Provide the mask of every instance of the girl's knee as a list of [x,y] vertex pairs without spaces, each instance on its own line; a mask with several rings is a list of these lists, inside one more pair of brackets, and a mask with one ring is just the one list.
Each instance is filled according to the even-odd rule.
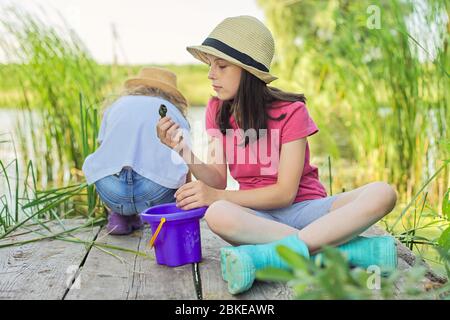
[[375,182],[374,184],[373,182],[373,187],[378,196],[378,198],[380,202],[380,204],[386,212],[384,213],[386,214],[390,212],[395,206],[397,199],[397,194],[393,187],[387,183],[385,182]]
[[220,234],[229,233],[236,228],[236,220],[234,217],[232,208],[231,203],[225,200],[218,200],[210,205],[206,211],[205,215],[205,219],[210,229],[214,232]]

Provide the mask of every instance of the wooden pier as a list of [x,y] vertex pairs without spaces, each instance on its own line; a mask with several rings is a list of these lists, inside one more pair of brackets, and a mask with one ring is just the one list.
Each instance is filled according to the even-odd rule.
[[[227,285],[221,276],[218,248],[229,245],[210,231],[203,219],[201,223],[201,231],[203,260],[199,264],[182,266],[173,268],[156,264],[154,253],[148,245],[151,234],[148,225],[128,236],[116,236],[108,235],[104,227],[90,226],[80,229],[75,229],[86,223],[81,219],[71,219],[60,222],[52,222],[48,224],[49,231],[39,225],[24,227],[15,231],[13,235],[0,241],[0,299],[49,299],[54,300],[79,299],[159,300],[163,299],[186,300],[207,299],[221,300],[225,299],[284,300],[293,298],[293,292],[286,284],[280,283],[256,281],[253,287],[247,292],[234,296],[228,293]],[[410,250],[398,241],[398,268],[407,271],[413,264],[416,258]],[[446,281],[429,270],[423,282],[416,285],[424,290],[428,286]],[[52,238],[1,248],[2,245],[21,242],[51,235],[66,230],[70,237]],[[368,236],[385,234],[383,230],[375,226],[363,234]],[[402,283],[400,279],[396,286],[396,297],[401,299]],[[118,250],[114,247],[119,247],[130,251]],[[135,252],[145,253],[144,257]],[[93,242],[100,245],[92,246]]]

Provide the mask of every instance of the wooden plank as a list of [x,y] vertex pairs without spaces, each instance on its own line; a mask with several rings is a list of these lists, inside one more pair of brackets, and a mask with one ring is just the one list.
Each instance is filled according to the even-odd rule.
[[144,230],[139,230],[128,236],[118,236],[108,235],[105,229],[101,231],[97,241],[104,244],[146,253],[148,256],[144,257],[128,252],[112,249],[105,249],[113,253],[116,257],[96,248],[92,249],[80,274],[80,288],[71,288],[66,299],[112,299],[116,300],[155,299],[196,299],[191,269],[191,265],[172,268],[157,264],[153,253],[148,246],[151,233],[147,224]]
[[177,267],[171,267],[157,264],[153,249],[150,248],[148,243],[151,237],[150,227],[146,224],[141,243],[140,241],[139,250],[151,254],[151,259],[139,256],[136,260],[134,278],[134,284],[129,299],[133,299],[140,300],[145,299],[152,300],[154,299],[159,300],[163,299],[168,300],[176,300],[180,299],[193,300],[197,299],[191,264]]
[[[121,300],[128,299],[133,283],[134,266],[136,258],[136,254],[119,250],[101,247],[93,247],[90,252],[80,272],[78,282],[71,287],[65,299],[69,300],[78,299],[90,300],[97,299],[110,299]],[[96,238],[96,243],[112,246],[116,246],[121,248],[135,251],[138,250],[142,232],[137,231],[130,235],[124,236],[119,236],[109,235],[104,227]]]
[[203,300],[213,299],[220,300],[224,299],[239,300],[247,300],[252,299],[256,300],[277,299],[291,299],[292,295],[292,290],[285,284],[280,283],[256,281],[249,291],[236,295],[231,295],[228,291],[227,284],[222,278],[220,264],[220,248],[226,246],[230,245],[211,231],[204,220],[202,218],[201,225],[202,251],[203,259],[199,266],[201,279]]
[[[87,247],[81,244],[57,240],[46,239],[36,242],[0,249],[0,299],[44,299],[49,300],[62,299],[68,289],[75,274],[87,253]],[[83,225],[86,220],[80,219],[63,220],[64,228],[57,222],[48,223],[51,233],[39,226],[29,227],[25,226],[17,230],[12,236],[0,241],[0,244],[14,243],[25,241],[60,232]],[[98,233],[99,227],[90,227],[72,232],[73,236],[85,241],[92,241]],[[23,233],[32,229],[36,232]]]

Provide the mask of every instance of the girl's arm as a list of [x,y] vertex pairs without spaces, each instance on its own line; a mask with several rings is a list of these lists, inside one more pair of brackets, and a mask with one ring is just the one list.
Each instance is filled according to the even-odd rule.
[[208,155],[206,164],[201,161],[186,145],[180,150],[175,149],[185,161],[188,165],[190,170],[197,180],[203,181],[205,183],[209,186],[216,189],[225,189],[227,185],[227,169],[225,156],[221,150],[222,146],[219,139],[211,137],[209,137],[208,144]]
[[179,127],[169,116],[161,118],[157,125],[157,135],[161,142],[177,152],[184,160],[188,166],[190,171],[196,178],[198,180],[203,182],[209,186],[216,189],[225,189],[227,184],[227,170],[224,152],[222,152],[223,146],[218,138],[209,137],[208,144],[208,164],[204,163],[194,155],[192,151],[183,141],[181,136],[182,132]]
[[192,178],[191,171],[188,171],[187,175],[186,176],[186,183],[188,183],[192,181]]
[[280,162],[278,168],[278,178],[276,184],[265,187],[249,190],[240,190],[236,191],[226,190],[221,190],[209,186],[201,180],[186,184],[179,188],[175,194],[177,200],[177,206],[185,210],[196,208],[203,206],[208,206],[218,200],[226,200],[242,206],[258,210],[259,209],[265,210],[286,207],[292,204],[298,192],[298,188],[304,164],[306,145],[306,138],[305,138],[283,144],[281,149]]

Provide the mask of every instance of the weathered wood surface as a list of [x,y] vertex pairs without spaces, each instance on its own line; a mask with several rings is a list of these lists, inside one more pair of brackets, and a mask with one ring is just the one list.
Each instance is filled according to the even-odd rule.
[[284,284],[256,282],[252,290],[238,296],[234,296],[228,293],[226,283],[221,279],[219,256],[219,248],[228,244],[210,231],[205,222],[201,221],[202,252],[203,260],[198,266],[201,281],[195,282],[192,264],[173,268],[156,264],[154,253],[149,247],[148,242],[152,234],[147,226],[143,231],[136,231],[130,236],[108,236],[104,230],[101,231],[97,241],[105,244],[135,250],[150,255],[145,257],[112,249],[107,249],[122,258],[120,259],[93,247],[79,275],[79,286],[71,288],[66,298],[71,299],[190,299],[202,298],[207,299],[290,299],[290,289]]
[[[187,265],[174,268],[158,265],[155,260],[154,255],[147,244],[151,234],[147,226],[143,231],[136,231],[130,236],[114,236],[108,235],[104,228],[96,241],[111,246],[115,246],[148,254],[145,258],[136,254],[108,248],[101,250],[97,248],[92,249],[80,273],[80,286],[71,288],[66,298],[71,299],[118,299],[123,300],[128,299],[132,300],[141,299],[196,299],[194,283],[192,275],[192,265]],[[102,250],[109,250],[109,254]]]
[[[96,245],[91,247],[59,240],[45,240],[28,244],[0,249],[0,299],[118,299],[122,300],[151,299],[237,299],[241,300],[292,299],[294,292],[285,284],[256,281],[250,290],[242,294],[234,296],[228,293],[226,282],[222,278],[220,269],[219,248],[229,245],[210,231],[203,219],[201,225],[202,248],[203,260],[197,266],[196,270],[190,265],[173,268],[156,264],[154,253],[148,245],[151,234],[147,224],[144,229],[127,236],[111,236],[103,229],[99,231],[98,227],[76,232],[75,236],[81,239],[90,241],[95,240]],[[399,270],[407,270],[412,267],[416,258],[412,252],[398,241]],[[435,283],[443,283],[445,279],[437,276],[430,269],[422,283],[418,284],[418,288]],[[8,238],[6,241],[16,242],[38,237],[34,232]],[[362,235],[369,236],[386,234],[381,228],[373,226]],[[66,228],[83,224],[81,220],[64,220]],[[397,296],[401,299],[402,283],[401,278],[397,285]],[[77,277],[70,286],[70,276],[78,269]],[[61,228],[52,222],[52,232],[56,228]],[[128,253],[122,249],[133,251]]]
[[[57,240],[46,239],[17,246],[4,247],[0,249],[0,299],[63,299],[81,263],[88,253],[88,247],[82,244]],[[39,225],[20,229],[11,236],[0,241],[0,245],[30,240],[76,228],[83,225],[85,220],[66,220],[63,227],[56,221],[48,224],[50,231],[46,230]],[[88,227],[73,232],[72,236],[84,241],[93,241],[100,227]],[[35,232],[27,232],[33,230]]]
[[203,259],[199,266],[201,278],[203,299],[245,299],[263,300],[268,299],[289,299],[293,296],[291,290],[286,284],[276,283],[272,283],[256,281],[250,291],[234,296],[228,293],[227,284],[222,278],[220,267],[220,263],[219,248],[230,245],[210,231],[204,220],[202,220],[201,225],[202,249],[202,255]]

